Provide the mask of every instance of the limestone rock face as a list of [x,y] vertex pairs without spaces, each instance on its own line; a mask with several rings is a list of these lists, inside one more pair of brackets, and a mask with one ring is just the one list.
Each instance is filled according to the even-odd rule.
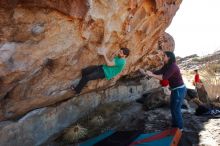
[[[139,107],[135,113],[131,111],[136,107],[134,100],[140,98],[145,88],[143,84],[138,82],[134,82],[125,85],[121,84],[96,92],[96,91],[81,95],[79,98],[72,98],[55,106],[46,107],[33,110],[21,118],[16,121],[6,121],[0,122],[0,146],[17,146],[26,145],[24,146],[46,145],[46,143],[56,139],[58,135],[62,133],[62,131],[74,123],[79,122],[83,117],[88,120],[85,120],[85,125],[88,125],[90,123],[88,119],[100,114],[104,117],[106,117],[113,127],[109,125],[112,128],[116,127],[124,123],[128,122],[128,119],[123,118],[124,116],[116,112],[117,109],[121,109],[126,110],[120,105],[133,103],[133,106],[128,108],[129,109],[124,115],[131,118],[133,122],[137,119],[136,115],[142,114],[138,109],[142,109],[139,103]],[[89,133],[94,133],[101,127],[93,125],[85,128],[90,129]],[[101,105],[102,112],[97,112]],[[150,81],[146,80],[146,84]],[[112,118],[114,121],[113,123]]]
[[175,47],[175,43],[173,37],[169,34],[165,32],[160,38],[159,40],[160,40],[163,52],[164,51],[172,51],[173,52]]
[[128,58],[126,68],[121,74],[111,81],[101,80],[90,82],[83,92],[89,92],[112,86],[121,76],[129,74],[135,71],[140,67],[153,68],[160,66],[162,58],[161,52],[158,48],[158,43],[159,37],[166,41],[165,49],[173,50],[174,46],[174,40],[164,32],[171,22],[175,14],[179,7],[181,0],[114,0],[68,0],[64,1],[56,0],[14,0],[10,1],[2,0],[0,3],[0,99],[0,121],[17,118],[34,109],[51,105],[67,99],[74,95],[67,88],[80,77],[80,70],[85,67],[96,64],[104,64],[104,59],[96,54],[100,47],[106,49],[109,58],[113,58],[114,54],[118,51],[120,47],[127,47],[131,50],[131,54]]

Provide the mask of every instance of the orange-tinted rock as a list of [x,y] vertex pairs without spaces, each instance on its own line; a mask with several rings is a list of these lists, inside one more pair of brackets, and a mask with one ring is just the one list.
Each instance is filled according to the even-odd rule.
[[162,36],[161,34],[160,40],[163,52],[164,51],[172,51],[173,52],[175,47],[175,43],[173,37],[169,34],[165,32]]
[[[161,63],[162,58],[161,53],[158,49],[158,41],[161,36],[168,36],[164,32],[169,25],[179,6],[181,1],[175,2],[171,0],[153,0],[139,1],[133,0],[134,4],[129,3],[127,0],[114,1],[104,0],[94,0],[90,1],[80,0],[70,0],[66,1],[50,0],[16,0],[12,1],[0,1],[0,79],[0,100],[1,104],[0,111],[0,120],[4,120],[18,117],[34,109],[47,106],[67,99],[72,96],[71,92],[67,91],[67,88],[80,77],[80,70],[85,67],[95,64],[104,64],[104,59],[97,54],[97,50],[101,47],[106,48],[108,52],[108,57],[112,58],[114,54],[118,51],[120,47],[127,47],[131,49],[131,54],[128,58],[126,68],[121,74],[111,81],[101,80],[90,82],[87,87],[83,90],[83,93],[101,89],[115,84],[115,83],[121,76],[132,73],[141,67],[148,68],[153,68],[158,67]],[[174,41],[168,37],[166,44],[172,48],[164,47],[173,51]]]
[[12,9],[19,5],[20,5],[32,8],[33,7],[48,8],[58,10],[58,11],[63,13],[69,16],[74,17],[80,18],[84,18],[87,12],[89,7],[87,5],[87,1],[85,0],[68,0],[64,1],[56,0],[14,0],[10,1],[1,1],[0,3],[1,7],[6,8]]

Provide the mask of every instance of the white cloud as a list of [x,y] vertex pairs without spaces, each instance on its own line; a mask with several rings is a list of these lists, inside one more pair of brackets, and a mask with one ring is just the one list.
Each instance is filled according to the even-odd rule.
[[175,47],[175,54],[182,57],[193,54],[204,55],[209,54],[207,53],[212,53],[213,51],[220,50],[220,0],[183,0],[183,1],[172,22],[168,29],[165,31],[167,32],[173,36],[175,41],[176,46]]

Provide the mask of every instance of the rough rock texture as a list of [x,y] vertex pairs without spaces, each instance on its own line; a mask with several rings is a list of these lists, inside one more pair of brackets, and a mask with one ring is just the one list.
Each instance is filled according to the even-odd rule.
[[10,1],[1,1],[0,3],[2,8],[11,9],[15,8],[17,5],[21,5],[27,7],[33,7],[48,8],[56,10],[72,17],[80,18],[84,18],[87,12],[89,7],[88,8],[87,1],[85,0],[68,0],[64,1],[56,0],[50,1],[52,0],[12,0]]
[[175,42],[172,36],[169,34],[165,32],[163,35],[162,34],[159,40],[161,42],[162,50],[165,51],[172,51],[173,53],[175,46]]
[[[35,145],[41,145],[45,143],[49,139],[53,139],[56,135],[62,131],[67,127],[76,122],[82,117],[86,117],[100,105],[117,102],[128,103],[138,98],[140,98],[143,92],[150,89],[145,87],[141,84],[133,83],[122,85],[118,85],[99,92],[93,92],[82,95],[80,98],[73,98],[67,101],[55,106],[33,110],[17,121],[13,122],[8,121],[0,122],[0,145],[8,146]],[[107,112],[111,112],[111,107],[106,108]],[[122,123],[125,120],[120,119]],[[111,115],[107,116],[112,118]]]
[[166,105],[168,105],[169,102],[168,102],[170,98],[169,99],[170,94],[168,95],[165,94],[165,88],[159,87],[160,88],[155,88],[149,91],[144,93],[142,98],[138,99],[137,102],[142,103],[144,106],[146,110],[150,110]]
[[131,55],[128,59],[126,68],[121,75],[110,82],[103,80],[91,82],[83,92],[90,92],[95,89],[104,88],[115,84],[115,81],[125,74],[129,74],[135,71],[140,67],[152,68],[161,65],[160,61],[162,58],[158,49],[158,39],[167,40],[165,49],[169,48],[173,49],[174,43],[172,37],[168,35],[164,32],[168,26],[179,7],[181,0],[130,0],[113,1],[103,0],[66,0],[68,1],[48,0],[15,0],[11,1],[0,1],[0,79],[0,101],[1,105],[0,110],[0,120],[14,119],[34,109],[51,105],[70,98],[73,95],[67,90],[71,83],[76,81],[79,77],[81,69],[93,64],[100,64],[104,63],[103,58],[97,55],[98,48],[103,47],[107,49],[109,57],[112,57],[120,47],[127,47],[131,49]]
[[[92,82],[84,91],[89,92],[92,90],[113,85],[120,76],[131,73],[142,66],[149,67],[155,67],[160,65],[161,56],[158,50],[158,39],[167,40],[165,49],[169,48],[173,49],[174,43],[172,37],[164,32],[179,7],[181,0],[176,1],[170,0],[153,0],[137,1],[133,0],[129,1],[125,0],[121,1],[96,0],[90,1],[83,0],[53,1],[33,0],[35,1],[25,0],[15,0],[11,1],[0,1],[0,27],[0,81],[1,85],[0,90],[0,120],[16,118],[34,109],[47,106],[67,99],[73,95],[67,89],[72,82],[79,78],[80,70],[85,67],[94,64],[99,64],[104,63],[103,59],[97,55],[98,48],[103,47],[107,49],[109,58],[121,47],[127,47],[131,49],[131,55],[128,59],[126,68],[121,75],[116,78],[109,83],[105,80]],[[170,47],[166,46],[170,43]]]
[[[158,39],[162,40],[162,45],[164,50],[173,50],[174,46],[174,42],[171,36],[165,33],[165,29],[169,26],[175,14],[179,7],[181,0],[111,0],[68,0],[64,1],[52,0],[1,0],[0,3],[0,121],[6,121],[0,123],[1,129],[0,131],[1,145],[39,145],[74,122],[101,103],[117,100],[133,100],[131,94],[141,94],[137,91],[145,89],[134,86],[131,90],[130,85],[111,90],[109,87],[113,86],[120,77],[133,73],[141,67],[153,69],[161,65],[162,56],[158,44]],[[71,84],[77,82],[80,77],[80,70],[85,67],[95,64],[104,64],[103,58],[97,55],[97,51],[101,48],[107,49],[108,57],[112,58],[120,47],[127,47],[131,49],[131,54],[128,58],[126,68],[118,77],[111,81],[101,80],[90,82],[87,87],[83,90],[83,95],[79,97],[67,100],[75,95],[68,89]],[[107,89],[108,95],[104,94]]]

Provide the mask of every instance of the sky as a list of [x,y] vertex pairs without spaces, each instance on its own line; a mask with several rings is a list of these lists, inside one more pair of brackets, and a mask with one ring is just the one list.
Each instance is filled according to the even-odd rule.
[[173,19],[171,25],[167,28],[166,32],[172,35],[175,41],[175,52],[176,56],[184,57],[189,55],[196,54],[202,56],[213,53],[215,51],[220,50],[220,0],[183,0],[181,5],[179,9]]

